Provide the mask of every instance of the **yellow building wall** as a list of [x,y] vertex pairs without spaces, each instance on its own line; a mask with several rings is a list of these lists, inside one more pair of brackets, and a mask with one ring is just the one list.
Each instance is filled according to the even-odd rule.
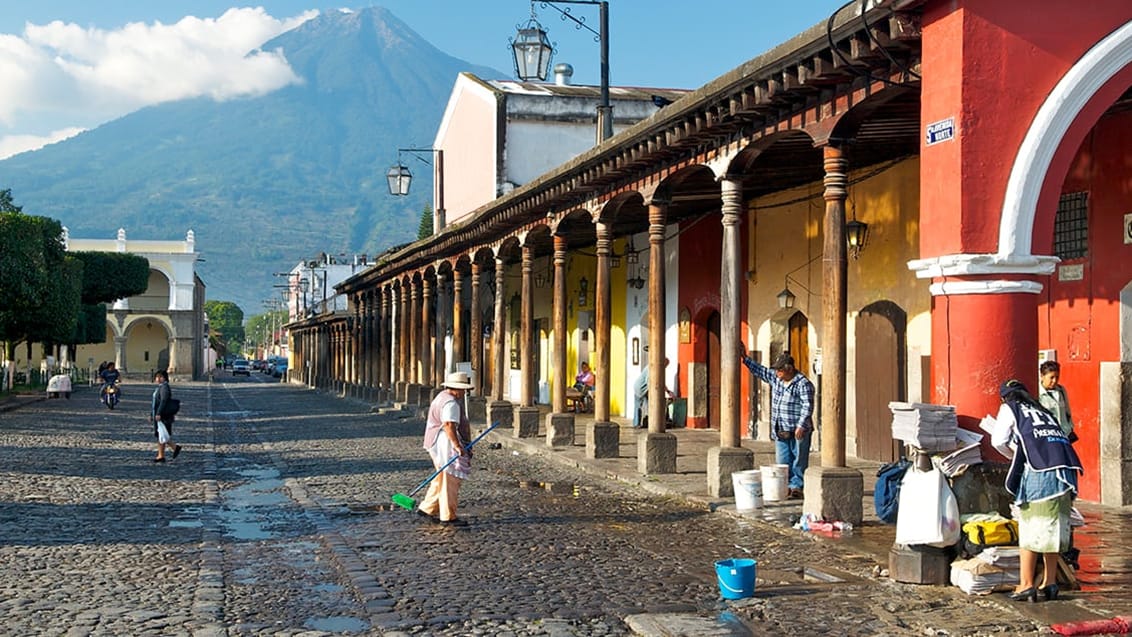
[[[868,224],[867,243],[855,259],[851,254],[848,264],[847,434],[850,452],[855,448],[856,345],[854,327],[858,311],[875,301],[887,300],[897,305],[907,313],[907,356],[906,383],[908,400],[922,400],[929,396],[926,358],[930,356],[930,304],[929,281],[917,279],[907,266],[908,261],[919,258],[919,158],[912,158],[892,165],[873,167],[851,172],[846,209],[846,220],[856,219]],[[748,205],[749,288],[748,319],[753,333],[745,335],[748,345],[768,355],[772,340],[781,340],[783,322],[791,312],[779,308],[776,297],[787,285],[796,296],[795,310],[803,312],[809,321],[810,353],[820,352],[822,321],[822,221],[824,213],[823,186],[819,181],[802,187],[753,200]],[[760,432],[766,432],[765,422],[760,424]]]

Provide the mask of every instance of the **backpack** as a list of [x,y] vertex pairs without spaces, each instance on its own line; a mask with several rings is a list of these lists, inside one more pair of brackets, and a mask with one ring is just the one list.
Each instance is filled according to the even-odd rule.
[[994,518],[973,519],[963,524],[962,529],[962,549],[969,556],[976,556],[986,548],[997,546],[1016,546],[1018,542],[1018,526],[1015,520],[995,516]]
[[171,398],[166,401],[162,416],[174,416],[179,412],[180,406],[180,401],[177,399]]
[[874,491],[874,504],[877,517],[884,523],[891,524],[896,523],[900,488],[903,478],[911,464],[910,460],[903,459],[883,465],[877,472],[877,479]]

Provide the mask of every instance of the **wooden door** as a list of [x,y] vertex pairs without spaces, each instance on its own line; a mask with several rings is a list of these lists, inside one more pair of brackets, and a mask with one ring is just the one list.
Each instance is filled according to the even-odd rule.
[[[796,312],[789,318],[789,335],[788,352],[793,356],[795,363],[795,368],[816,384],[816,379],[811,376],[809,367],[810,357],[808,343],[808,320],[802,312]],[[773,364],[772,360],[766,364]]]
[[904,353],[905,315],[897,306],[888,302],[880,302],[862,309],[856,320],[856,379],[855,386],[856,404],[857,458],[889,463],[900,456],[900,443],[891,438],[891,412],[887,403],[907,399],[904,379],[905,357]]
[[706,357],[706,365],[708,377],[707,423],[709,428],[717,429],[720,427],[721,365],[720,333],[721,327],[721,318],[719,312],[714,312],[707,318],[706,331],[707,338]]

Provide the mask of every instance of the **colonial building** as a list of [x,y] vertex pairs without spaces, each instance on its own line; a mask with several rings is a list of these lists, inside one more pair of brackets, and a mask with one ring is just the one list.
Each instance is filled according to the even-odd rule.
[[143,294],[116,301],[108,311],[105,343],[79,346],[75,355],[75,363],[96,365],[102,361],[113,361],[124,374],[152,377],[154,371],[165,368],[173,378],[198,379],[207,372],[206,361],[207,338],[204,312],[205,286],[194,270],[198,257],[193,230],[189,230],[183,241],[128,240],[124,229],[119,229],[115,239],[75,239],[65,232],[64,243],[68,251],[124,252],[145,257],[150,263],[149,285]]
[[[1132,174],[1126,152],[1132,129],[1132,6],[1123,0],[1096,0],[1087,9],[1054,0],[878,0],[862,14],[856,3],[589,149],[453,220],[442,232],[388,255],[338,288],[351,299],[350,312],[294,325],[295,354],[319,370],[313,383],[379,399],[422,400],[452,366],[465,363],[479,376],[487,420],[510,423],[519,437],[539,434],[539,398],[548,398],[547,445],[573,444],[573,416],[566,410],[566,389],[578,361],[587,358],[598,375],[593,420],[585,434],[592,458],[617,453],[621,428],[611,419],[633,417],[632,382],[647,368],[651,396],[670,388],[689,400],[690,426],[718,428],[721,442],[708,457],[708,486],[712,495],[730,495],[730,473],[753,462],[739,441],[765,429],[766,396],[740,366],[740,350],[764,360],[788,350],[820,388],[820,464],[807,474],[804,510],[831,519],[860,520],[862,475],[846,466],[847,454],[883,461],[894,457],[889,400],[916,400],[955,405],[965,428],[997,409],[999,383],[1019,377],[1036,389],[1038,356],[1060,359],[1081,440],[1077,447],[1085,465],[1081,497],[1113,504],[1132,504],[1132,310],[1132,218],[1126,203]],[[637,455],[641,473],[674,472],[677,441],[665,428],[664,402],[651,400]]]

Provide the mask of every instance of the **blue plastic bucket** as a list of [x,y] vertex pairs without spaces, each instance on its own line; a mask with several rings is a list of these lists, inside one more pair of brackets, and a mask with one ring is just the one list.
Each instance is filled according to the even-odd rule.
[[716,573],[721,594],[724,599],[739,599],[753,596],[754,592],[757,560],[742,558],[732,558],[715,562]]

